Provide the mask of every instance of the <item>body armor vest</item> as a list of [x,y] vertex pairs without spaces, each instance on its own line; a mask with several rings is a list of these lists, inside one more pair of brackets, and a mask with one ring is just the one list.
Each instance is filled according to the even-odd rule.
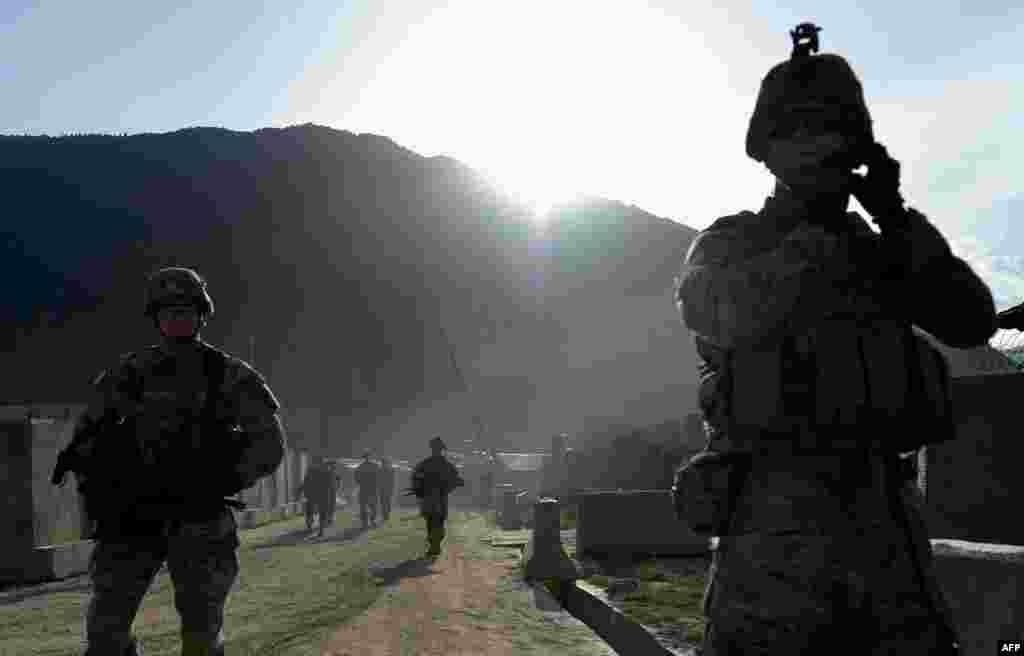
[[685,323],[696,333],[698,353],[702,359],[700,403],[719,451],[822,451],[860,448],[875,440],[883,450],[901,452],[952,437],[949,375],[942,355],[893,311],[876,238],[856,215],[850,215],[850,229],[835,232],[807,225],[779,234],[756,224],[751,215],[720,222],[692,247],[678,293]]

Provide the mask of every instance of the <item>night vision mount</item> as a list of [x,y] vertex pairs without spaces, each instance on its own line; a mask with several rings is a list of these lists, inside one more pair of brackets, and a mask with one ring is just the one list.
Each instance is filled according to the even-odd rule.
[[805,57],[812,53],[817,53],[819,49],[819,40],[818,33],[823,29],[810,22],[804,22],[796,26],[795,29],[789,32],[793,45],[793,49],[790,58]]

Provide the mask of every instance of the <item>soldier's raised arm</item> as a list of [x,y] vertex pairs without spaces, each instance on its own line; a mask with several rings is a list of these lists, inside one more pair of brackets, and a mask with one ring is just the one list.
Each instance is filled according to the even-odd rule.
[[938,230],[922,213],[910,208],[904,208],[904,201],[899,191],[900,166],[879,143],[870,145],[867,158],[868,174],[854,177],[853,195],[871,215],[881,231],[882,252],[889,265],[888,281],[892,284],[896,307],[903,308],[908,320],[953,347],[964,348],[982,345],[993,335],[997,327],[994,302],[989,288],[974,272],[966,262],[953,254],[946,240]]

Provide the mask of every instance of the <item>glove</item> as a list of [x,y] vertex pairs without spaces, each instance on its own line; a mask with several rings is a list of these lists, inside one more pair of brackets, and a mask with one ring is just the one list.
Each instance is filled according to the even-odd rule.
[[68,451],[62,451],[58,456],[51,478],[51,484],[57,486],[63,486],[67,473],[74,470],[73,462],[73,457]]
[[884,146],[876,142],[866,147],[864,158],[868,168],[866,175],[851,173],[851,193],[871,216],[875,223],[883,228],[894,219],[903,217],[905,213],[903,206],[904,201],[899,191],[900,179],[900,163],[890,156]]

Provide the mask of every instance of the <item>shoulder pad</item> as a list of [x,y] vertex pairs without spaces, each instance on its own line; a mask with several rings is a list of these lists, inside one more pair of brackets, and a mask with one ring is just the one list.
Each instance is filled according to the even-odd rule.
[[747,223],[752,220],[756,220],[757,214],[749,210],[745,210],[735,214],[723,216],[718,218],[710,225],[706,228],[704,232],[715,230],[731,230]]
[[280,409],[280,404],[260,374],[248,364],[239,358],[223,353],[226,359],[225,368],[225,384],[228,390],[232,390],[237,394],[247,395],[258,399],[276,411]]
[[747,211],[734,215],[721,217],[695,236],[688,249],[685,259],[685,264],[692,266],[698,266],[723,263],[728,260],[733,253],[736,230],[744,220],[748,220],[755,216],[752,212]]

